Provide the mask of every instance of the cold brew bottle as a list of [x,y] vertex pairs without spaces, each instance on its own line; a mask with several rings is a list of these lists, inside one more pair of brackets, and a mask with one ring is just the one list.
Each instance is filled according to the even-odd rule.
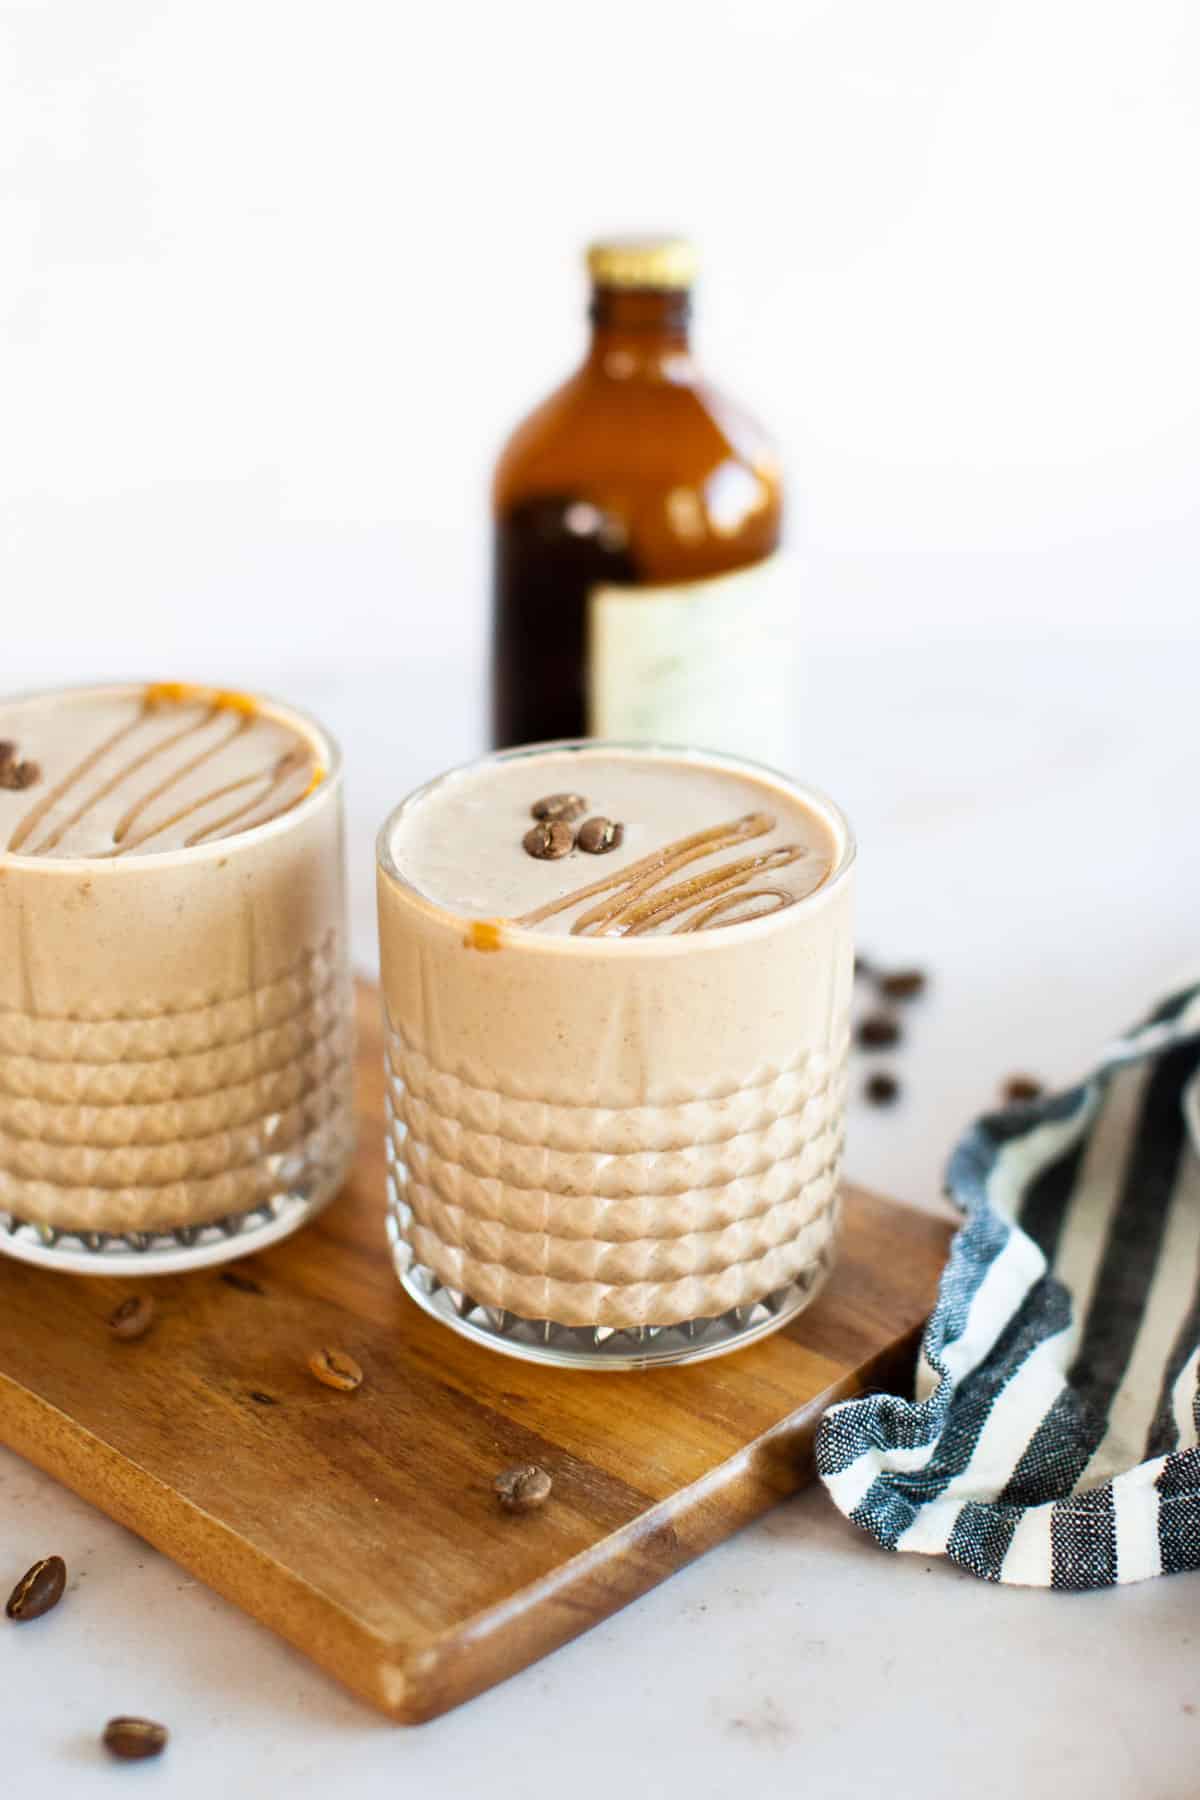
[[783,496],[776,456],[759,426],[702,375],[691,349],[690,322],[696,254],[678,239],[597,242],[587,254],[591,283],[591,342],[581,368],[518,427],[501,455],[494,481],[495,541],[491,735],[496,746],[582,736],[691,745],[749,755],[786,768],[792,759],[795,600],[779,556]]

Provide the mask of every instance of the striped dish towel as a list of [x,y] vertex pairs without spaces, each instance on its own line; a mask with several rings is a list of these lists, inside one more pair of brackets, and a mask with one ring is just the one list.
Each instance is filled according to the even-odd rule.
[[817,1468],[837,1507],[889,1549],[945,1555],[987,1580],[1076,1590],[1131,1582],[1200,1565],[1200,985],[1164,1000],[1146,1022],[1112,1047],[1097,1072],[1073,1091],[983,1118],[958,1146],[949,1165],[949,1190],[967,1215],[953,1242],[917,1363],[915,1400],[877,1393],[830,1409],[817,1436]]

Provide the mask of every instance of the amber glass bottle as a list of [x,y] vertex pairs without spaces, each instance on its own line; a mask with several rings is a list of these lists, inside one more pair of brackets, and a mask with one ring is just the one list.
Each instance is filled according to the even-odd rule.
[[495,537],[492,737],[496,745],[589,735],[732,750],[784,765],[790,762],[793,616],[778,557],[783,499],[775,456],[760,429],[701,376],[690,347],[689,326],[695,257],[689,244],[670,239],[596,244],[590,249],[592,339],[583,366],[517,429],[501,455],[494,481]]

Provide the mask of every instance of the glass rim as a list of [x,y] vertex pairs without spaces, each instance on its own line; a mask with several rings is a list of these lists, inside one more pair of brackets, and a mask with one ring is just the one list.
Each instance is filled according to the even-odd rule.
[[[345,763],[340,744],[324,724],[302,708],[252,689],[246,691],[265,715],[301,731],[322,757],[324,774],[317,786],[279,816],[210,843],[157,851],[120,859],[90,853],[68,856],[37,856],[0,848],[0,868],[10,866],[50,873],[87,871],[115,879],[136,870],[202,862],[216,854],[230,855],[230,849],[260,842],[289,830],[342,790]],[[0,695],[0,708],[48,701],[67,696],[82,698],[92,695],[137,696],[153,683],[115,680],[86,682]],[[205,688],[216,684],[187,684]]]
[[628,752],[713,765],[732,772],[763,778],[812,807],[831,825],[840,847],[837,859],[820,885],[787,907],[712,930],[685,934],[668,933],[623,939],[544,932],[501,919],[494,920],[514,941],[548,953],[583,955],[610,952],[620,942],[622,955],[692,955],[732,946],[794,924],[821,906],[843,885],[857,858],[857,839],[846,813],[825,791],[770,765],[734,753],[656,741],[566,738],[501,749],[454,765],[414,788],[388,813],[376,836],[376,868],[427,916],[458,929],[488,922],[488,915],[465,915],[439,903],[414,885],[397,865],[391,845],[401,817],[444,783],[468,771],[491,764],[515,762],[554,752],[585,753]]

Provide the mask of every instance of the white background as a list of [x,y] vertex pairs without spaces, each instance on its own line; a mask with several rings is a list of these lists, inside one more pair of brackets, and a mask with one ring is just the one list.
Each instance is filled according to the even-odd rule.
[[[797,725],[800,766],[844,802],[860,831],[862,943],[935,974],[896,1066],[907,1091],[895,1113],[851,1109],[850,1172],[916,1203],[934,1203],[947,1148],[1014,1067],[1069,1081],[1107,1038],[1200,961],[1195,700],[1200,618],[1200,277],[1195,192],[1200,159],[1200,8],[1185,0],[848,0],[427,4],[0,0],[0,686],[135,673],[261,685],[313,706],[347,748],[356,949],[372,961],[371,832],[407,786],[481,744],[489,466],[506,429],[580,352],[584,295],[576,251],[593,231],[670,226],[693,232],[706,257],[699,332],[708,363],[773,426],[788,462],[808,669]],[[67,1603],[51,1619],[0,1638],[9,1766],[29,1791],[104,1795],[126,1774],[103,1768],[94,1733],[109,1711],[151,1711],[175,1728],[168,1764],[146,1776],[179,1796],[423,1792],[610,1794],[979,1800],[1195,1800],[1195,1577],[1079,1600],[987,1589],[921,1558],[885,1559],[811,1493],[528,1674],[422,1733],[392,1733],[283,1646],[17,1459],[0,1453],[0,1574],[60,1548],[73,1568]]]
[[836,628],[866,649],[886,635],[1197,638],[1200,238],[1194,225],[1200,150],[1200,8],[1180,0],[608,0],[595,8],[567,0],[4,0],[0,7],[0,377],[6,679],[138,669],[229,676],[296,663],[390,669],[401,709],[428,657],[478,649],[484,616],[486,479],[503,433],[578,354],[584,296],[576,251],[593,231],[674,226],[695,234],[706,260],[699,333],[708,359],[781,439],[792,477],[794,536],[810,557],[800,604],[816,632]]

